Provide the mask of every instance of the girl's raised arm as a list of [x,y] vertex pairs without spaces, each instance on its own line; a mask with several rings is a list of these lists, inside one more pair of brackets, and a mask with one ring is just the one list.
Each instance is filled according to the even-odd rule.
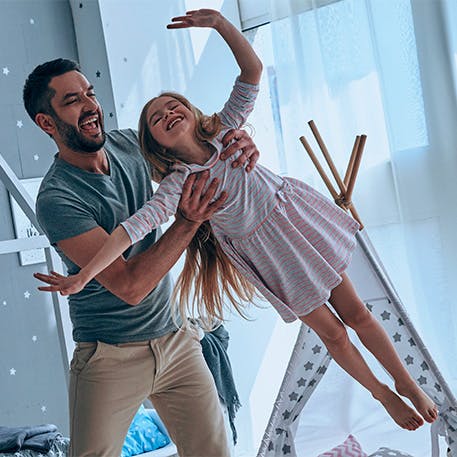
[[262,68],[262,63],[249,43],[238,29],[216,10],[208,9],[200,9],[186,12],[185,16],[175,17],[171,19],[172,23],[167,25],[167,28],[171,29],[195,27],[209,27],[215,29],[226,42],[232,51],[241,71],[240,76],[240,81],[252,84],[259,84]]

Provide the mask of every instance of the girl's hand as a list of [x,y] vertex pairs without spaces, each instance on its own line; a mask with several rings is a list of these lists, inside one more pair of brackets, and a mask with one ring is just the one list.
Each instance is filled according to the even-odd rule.
[[79,274],[68,276],[64,276],[54,271],[50,271],[50,275],[39,273],[34,273],[34,277],[50,285],[51,286],[41,286],[37,289],[41,291],[46,291],[53,292],[58,291],[63,296],[67,295],[74,294],[82,290],[87,283]]
[[172,23],[167,25],[167,29],[173,29],[195,27],[208,27],[215,28],[219,24],[223,17],[218,11],[210,9],[201,9],[195,10],[187,11],[185,16],[175,17],[171,19]]

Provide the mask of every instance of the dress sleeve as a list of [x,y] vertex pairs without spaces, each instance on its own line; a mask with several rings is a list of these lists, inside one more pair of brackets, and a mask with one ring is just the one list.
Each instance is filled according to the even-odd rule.
[[121,223],[129,236],[133,244],[141,240],[149,233],[167,221],[171,216],[175,214],[181,197],[183,184],[189,173],[181,172],[174,172],[164,178],[161,182],[157,190],[150,199],[142,207],[126,220]]
[[253,111],[255,101],[259,90],[259,85],[255,85],[243,82],[237,78],[229,98],[220,113],[218,113],[222,123],[226,126],[232,128],[240,128],[246,121],[249,115]]

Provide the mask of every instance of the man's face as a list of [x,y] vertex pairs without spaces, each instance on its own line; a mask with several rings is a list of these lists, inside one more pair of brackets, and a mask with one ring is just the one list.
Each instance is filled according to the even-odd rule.
[[71,71],[52,79],[49,85],[56,92],[51,101],[51,105],[55,112],[52,116],[55,122],[56,132],[53,136],[71,150],[80,153],[93,153],[103,147],[106,138],[103,126],[103,113],[95,95],[93,87],[82,74],[76,71]]

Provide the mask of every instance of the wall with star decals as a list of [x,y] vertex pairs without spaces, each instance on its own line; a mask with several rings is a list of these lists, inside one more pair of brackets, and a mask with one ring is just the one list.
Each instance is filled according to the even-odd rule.
[[[19,179],[39,178],[43,176],[52,162],[56,149],[55,144],[36,127],[23,108],[22,99],[22,88],[26,77],[36,65],[58,57],[64,57],[80,61],[84,71],[95,86],[99,98],[105,109],[107,129],[117,125],[103,39],[98,39],[102,34],[97,3],[92,1],[82,2],[72,2],[60,0],[1,0],[0,27],[0,129],[1,135],[0,152]],[[37,290],[37,281],[31,276],[34,271],[46,271],[46,264],[21,265],[19,255],[15,253],[0,255],[0,400],[0,425],[13,426],[54,423],[64,435],[68,435],[67,389],[65,375],[67,368],[63,366],[51,297]],[[0,240],[15,239],[15,232],[9,195],[4,186],[0,182]],[[82,19],[91,28],[84,30],[78,26]]]

